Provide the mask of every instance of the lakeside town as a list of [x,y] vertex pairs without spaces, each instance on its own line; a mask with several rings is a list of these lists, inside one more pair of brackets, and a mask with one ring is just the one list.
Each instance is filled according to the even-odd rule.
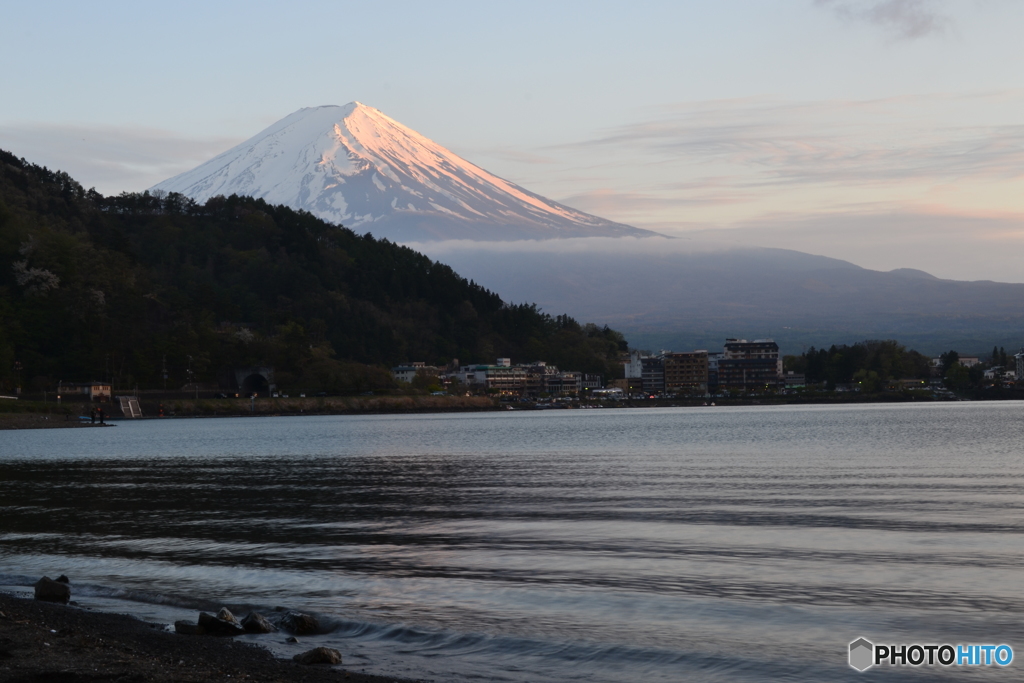
[[821,402],[1001,399],[1021,398],[1024,388],[1024,349],[1014,355],[996,347],[988,357],[959,355],[955,350],[930,358],[890,340],[864,342],[783,356],[775,340],[728,338],[720,351],[707,350],[646,352],[634,349],[619,355],[621,377],[562,369],[543,360],[515,364],[506,356],[491,364],[460,364],[456,358],[442,367],[415,361],[390,368],[391,387],[349,395],[324,392],[289,394],[277,388],[273,365],[234,368],[216,384],[191,383],[174,390],[120,390],[107,381],[63,383],[39,396],[9,396],[0,406],[6,413],[27,411],[81,418],[91,425],[109,419],[189,416],[474,411],[517,406],[528,408],[631,405],[733,404],[769,402]]
[[[507,399],[532,400],[551,397],[582,397],[617,400],[629,397],[663,398],[700,398],[787,395],[819,391],[840,392],[919,391],[950,398],[973,380],[990,388],[1015,388],[1017,377],[1024,377],[1024,351],[1010,356],[996,348],[988,362],[977,356],[960,356],[956,351],[929,359],[914,353],[925,363],[924,370],[888,373],[907,376],[880,376],[877,371],[863,369],[853,374],[849,382],[809,379],[806,372],[787,368],[787,364],[800,367],[808,355],[783,357],[774,339],[726,339],[721,351],[698,350],[683,352],[663,351],[657,355],[634,350],[622,356],[623,378],[604,379],[601,375],[562,370],[543,361],[513,365],[510,358],[498,358],[495,364],[459,365],[457,358],[444,368],[417,362],[392,367],[392,377],[401,384],[427,386],[437,393],[488,393]],[[895,342],[864,342],[865,347],[888,344],[905,353]]]

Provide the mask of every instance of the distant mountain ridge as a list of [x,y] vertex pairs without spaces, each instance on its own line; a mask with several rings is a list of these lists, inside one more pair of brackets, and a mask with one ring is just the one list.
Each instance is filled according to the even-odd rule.
[[652,236],[656,234],[578,211],[531,192],[482,169],[373,108],[355,101],[343,106],[325,106],[300,109],[246,141],[191,170],[162,182],[151,189],[180,193],[203,203],[212,196],[237,194],[305,210],[325,220],[396,241],[455,239],[488,240],[542,239],[597,236]]
[[687,244],[686,240],[569,240],[558,243],[516,244],[496,249],[486,244],[418,245],[422,250],[510,300],[536,302],[545,310],[560,310],[619,329],[638,347],[656,349],[718,348],[726,336],[774,337],[790,353],[804,346],[895,338],[927,354],[955,349],[972,354],[988,350],[995,344],[1018,350],[1024,343],[1024,284],[945,280],[916,269],[902,268],[887,272],[870,270],[842,260],[782,249]]

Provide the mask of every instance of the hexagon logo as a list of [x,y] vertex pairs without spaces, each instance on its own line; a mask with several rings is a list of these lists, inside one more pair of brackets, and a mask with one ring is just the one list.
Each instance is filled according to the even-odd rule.
[[873,643],[863,638],[859,638],[849,644],[849,662],[850,666],[861,672],[869,668],[873,665]]

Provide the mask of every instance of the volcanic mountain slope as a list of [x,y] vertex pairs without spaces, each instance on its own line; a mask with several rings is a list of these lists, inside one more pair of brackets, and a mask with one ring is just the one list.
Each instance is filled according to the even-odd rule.
[[485,240],[542,239],[597,236],[651,236],[655,234],[578,211],[523,189],[480,168],[371,107],[355,102],[342,106],[325,106],[300,109],[243,143],[191,170],[158,184],[152,189],[180,193],[201,202],[217,195],[245,195],[307,211],[327,221],[397,241],[460,239]]

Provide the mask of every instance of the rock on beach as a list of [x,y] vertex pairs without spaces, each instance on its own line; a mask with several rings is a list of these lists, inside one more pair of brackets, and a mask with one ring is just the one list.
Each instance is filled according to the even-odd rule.
[[187,635],[235,636],[247,633],[254,634],[272,633],[278,630],[271,622],[257,612],[252,612],[240,621],[226,608],[222,608],[215,617],[205,612],[200,614],[197,623],[184,620],[175,621],[174,629],[177,634]]
[[192,622],[185,620],[179,620],[174,623],[175,632],[182,635],[192,635],[196,636],[205,634],[205,630],[197,623]]
[[277,631],[277,628],[258,612],[250,612],[241,622],[242,626],[247,633],[269,633]]
[[226,607],[222,607],[217,614],[217,618],[234,624],[238,624],[238,621],[234,615]]
[[51,579],[45,576],[34,584],[34,595],[35,599],[44,601],[66,603],[70,600],[71,592],[67,577],[62,575],[60,578],[65,580],[63,581]]
[[216,636],[235,636],[244,634],[245,630],[238,622],[229,610],[222,608],[216,616],[201,611],[198,620],[198,626],[202,628],[205,634]]
[[247,642],[223,638],[186,638],[167,632],[163,624],[146,623],[125,615],[105,613],[0,593],[0,681],[7,683],[109,682],[184,683],[230,683],[234,681],[273,683],[395,683],[418,683],[412,680],[378,676],[326,666],[299,666],[295,661],[276,659],[270,651]]
[[304,665],[311,665],[323,663],[333,665],[340,664],[342,661],[341,654],[335,649],[324,647],[318,647],[311,650],[296,655],[292,658],[298,663]]
[[313,634],[319,630],[319,623],[317,619],[309,615],[293,611],[290,611],[285,614],[280,623],[282,628],[287,631],[297,635]]

